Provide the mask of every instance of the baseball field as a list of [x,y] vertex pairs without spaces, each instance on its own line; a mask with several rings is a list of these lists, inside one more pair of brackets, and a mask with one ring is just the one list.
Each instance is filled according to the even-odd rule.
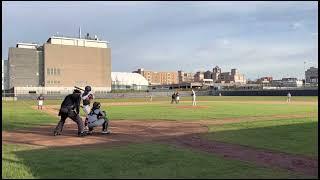
[[100,99],[94,100],[102,103],[102,109],[107,111],[112,133],[107,135],[100,134],[101,128],[96,128],[93,135],[82,137],[76,137],[77,128],[75,123],[68,119],[66,123],[61,136],[53,136],[53,130],[59,120],[58,111],[62,100],[45,100],[43,111],[38,109],[36,100],[2,101],[2,178],[247,178],[251,179],[260,178],[318,178],[318,97],[292,97],[291,102],[286,102],[286,97],[274,97],[261,96],[257,97],[215,96],[198,96],[197,101],[197,106],[192,106],[191,97],[181,97],[180,104],[170,104],[171,97],[154,98],[151,103],[148,98],[116,99]]

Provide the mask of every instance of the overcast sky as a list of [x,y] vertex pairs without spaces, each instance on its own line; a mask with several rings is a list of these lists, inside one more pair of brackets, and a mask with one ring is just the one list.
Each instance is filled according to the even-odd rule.
[[130,72],[139,68],[157,71],[172,71],[183,70],[189,72],[195,72],[199,70],[210,70],[217,65],[221,67],[224,72],[228,71],[232,68],[236,68],[248,78],[253,79],[263,76],[272,76],[276,78],[291,76],[301,78],[304,74],[304,61],[308,61],[305,67],[318,66],[318,2],[217,2],[203,1],[149,2],[145,1],[135,2],[124,1],[114,2],[39,2],[2,2],[2,59],[8,59],[8,48],[15,46],[17,42],[34,42],[42,44],[51,36],[57,33],[68,36],[78,36],[78,30],[81,25],[82,34],[89,33],[110,42],[112,54],[112,72],[123,71]]

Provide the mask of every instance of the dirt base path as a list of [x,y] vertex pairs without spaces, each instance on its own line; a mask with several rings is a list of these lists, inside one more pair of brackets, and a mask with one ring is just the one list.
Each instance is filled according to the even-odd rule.
[[270,150],[260,149],[239,145],[203,139],[198,136],[193,135],[193,136],[188,135],[171,140],[171,144],[172,143],[179,147],[184,147],[216,154],[225,158],[230,159],[235,159],[248,162],[254,163],[262,166],[283,168],[288,170],[302,173],[307,175],[318,176],[318,159],[316,159],[300,155],[299,156]]
[[[88,146],[106,146],[121,145],[130,143],[149,142],[159,142],[172,144],[176,146],[185,147],[198,150],[216,154],[226,158],[256,163],[257,165],[281,168],[314,176],[318,176],[318,160],[300,155],[295,155],[279,152],[232,144],[223,142],[211,141],[204,139],[198,137],[208,132],[207,124],[219,124],[246,121],[264,120],[268,118],[273,119],[269,116],[264,118],[254,117],[231,118],[227,119],[195,121],[186,122],[180,121],[172,121],[154,120],[150,121],[132,120],[127,120],[111,121],[110,126],[111,134],[107,135],[100,134],[101,128],[96,128],[96,134],[80,138],[76,136],[77,128],[75,123],[68,119],[66,122],[62,136],[53,136],[53,132],[54,126],[41,126],[36,128],[13,131],[2,131],[2,143],[9,143],[35,145],[42,147]],[[53,106],[47,106],[42,110],[53,115],[57,115],[57,107]],[[284,115],[279,115],[278,118],[289,118],[294,116]],[[306,117],[302,115],[298,117]]]
[[76,136],[77,130],[77,125],[70,120],[67,120],[63,130],[63,135],[53,137],[53,130],[55,126],[42,126],[35,128],[23,130],[9,131],[3,131],[2,133],[3,143],[13,143],[34,145],[41,146],[65,146],[99,144],[111,144],[117,142],[123,144],[134,142],[144,142],[165,139],[196,133],[203,133],[207,132],[207,127],[196,124],[184,124],[179,122],[161,121],[151,121],[147,122],[123,120],[119,121],[110,122],[110,129],[112,133],[108,135],[102,135],[100,127],[95,129],[95,134],[81,138]]

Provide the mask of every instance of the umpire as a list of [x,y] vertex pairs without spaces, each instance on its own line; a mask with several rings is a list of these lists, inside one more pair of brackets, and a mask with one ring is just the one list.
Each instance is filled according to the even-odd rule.
[[54,136],[59,135],[61,134],[65,121],[68,117],[72,119],[73,121],[77,123],[78,127],[78,136],[84,136],[86,135],[84,131],[83,124],[82,120],[79,115],[79,112],[81,97],[80,98],[81,93],[79,90],[75,89],[72,94],[67,95],[61,105],[61,107],[59,111],[59,116],[61,116],[61,118],[59,122],[54,131]]

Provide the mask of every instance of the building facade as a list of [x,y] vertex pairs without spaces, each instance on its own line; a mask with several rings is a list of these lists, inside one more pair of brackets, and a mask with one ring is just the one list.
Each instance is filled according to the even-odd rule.
[[[111,49],[99,45],[101,44],[97,42],[97,47],[93,47],[92,41],[89,47],[79,45],[81,46],[74,45],[70,45],[67,43],[60,44],[59,41],[56,43],[50,38],[46,44],[44,44],[44,56],[45,62],[44,66],[45,74],[45,87],[69,87],[76,86],[83,87],[87,85],[98,88],[105,88],[106,91],[111,90]],[[69,37],[66,42],[70,41]],[[53,40],[57,41],[57,38]],[[73,41],[76,42],[76,39]]]
[[204,78],[205,80],[204,76],[204,72],[198,71],[200,72],[196,72],[196,74],[194,76],[194,82],[201,82]]
[[274,87],[299,87],[303,86],[303,81],[299,80],[296,78],[283,78],[280,80],[273,80],[271,81],[271,85]]
[[221,83],[230,83],[230,81],[231,73],[229,72],[223,72],[219,74],[218,79],[216,82]]
[[74,86],[83,87],[90,85],[95,92],[106,93],[111,91],[111,50],[108,46],[108,42],[90,38],[91,39],[72,38],[52,36],[48,40],[42,47],[36,44],[20,43],[17,44],[16,48],[9,48],[9,75],[10,79],[8,87],[13,88],[16,94],[26,94],[31,91],[35,91],[36,93],[51,94],[61,94],[70,93],[74,87]]
[[138,70],[133,72],[133,73],[137,73],[142,75],[142,76],[146,78],[150,85],[159,85],[174,84],[178,83],[178,73],[176,72],[163,72],[147,71],[142,68],[138,69]]
[[213,79],[215,83],[225,83],[246,84],[246,80],[244,75],[239,73],[240,72],[236,69],[231,69],[231,72],[221,72],[221,70],[217,65],[214,69],[213,67],[212,79]]
[[9,88],[9,84],[8,79],[9,81],[8,76],[9,78],[8,73],[8,61],[6,60],[2,60],[2,90],[7,90]]
[[43,52],[41,48],[38,44],[24,43],[18,43],[15,48],[9,48],[8,62],[9,84],[9,88],[18,87],[36,87],[40,86],[43,82]]
[[219,81],[219,77],[221,73],[221,68],[217,66],[214,68],[213,69],[212,74],[212,78],[214,82],[218,82]]
[[236,69],[231,69],[231,72],[230,83],[245,84],[246,84],[246,80],[244,75],[239,73],[240,72]]
[[271,77],[262,77],[258,79],[257,82],[259,84],[268,84],[272,82],[273,78]]
[[188,73],[180,70],[179,72],[178,70],[178,79],[179,83],[189,83],[194,82],[194,78],[195,74],[193,73]]
[[212,72],[208,70],[208,72],[207,70],[204,74],[204,79],[212,79]]
[[308,83],[317,84],[318,82],[318,68],[312,67],[310,67],[306,72],[305,70],[305,75],[306,83]]
[[212,79],[213,81],[213,83],[223,83],[242,84],[246,84],[246,80],[244,75],[239,73],[240,72],[236,69],[231,69],[231,72],[221,72],[221,68],[219,66],[215,66],[217,67],[214,67],[212,72],[209,70],[205,72],[201,72],[199,71],[194,74],[192,73],[187,73],[182,71],[178,71],[179,83],[192,82],[203,82],[203,79]]

